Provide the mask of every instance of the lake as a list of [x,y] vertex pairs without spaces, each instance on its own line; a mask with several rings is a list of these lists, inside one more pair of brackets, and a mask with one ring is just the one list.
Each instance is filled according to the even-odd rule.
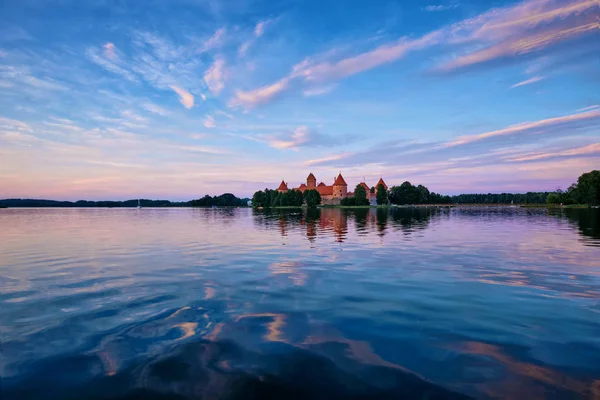
[[575,209],[477,208],[457,207],[354,210],[147,209],[0,209],[0,367],[2,399],[440,399],[493,398],[520,399],[600,399],[600,210]]

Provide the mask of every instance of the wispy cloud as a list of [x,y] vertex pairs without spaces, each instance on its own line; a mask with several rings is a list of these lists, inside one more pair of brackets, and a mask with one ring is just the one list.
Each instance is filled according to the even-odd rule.
[[175,86],[171,86],[171,89],[175,91],[179,97],[181,102],[184,106],[185,107],[189,109],[193,107],[194,105],[194,96],[186,90],[182,88]]
[[341,160],[352,156],[353,153],[349,152],[345,152],[339,154],[322,158],[316,159],[308,160],[304,162],[304,165],[308,166],[325,164],[328,163],[335,161]]
[[103,44],[102,51],[95,47],[88,49],[86,52],[87,57],[94,63],[112,73],[119,75],[128,80],[136,83],[138,80],[135,74],[124,68],[121,61],[116,52],[116,47],[113,43],[108,43],[112,46],[109,47],[110,51]]
[[226,29],[223,27],[216,30],[212,36],[207,39],[199,50],[203,52],[209,51],[220,46],[224,40],[226,33]]
[[531,84],[537,82],[541,81],[541,80],[545,79],[545,76],[536,76],[520,82],[519,82],[511,86],[511,88],[515,88]]
[[203,120],[203,125],[207,128],[212,128],[216,127],[216,122],[213,116],[209,115],[206,115],[204,121]]
[[224,79],[225,75],[224,70],[225,63],[222,58],[218,57],[211,66],[204,74],[204,80],[210,91],[214,94],[219,94],[224,87]]
[[309,97],[318,96],[329,93],[335,89],[336,85],[332,84],[333,85],[329,85],[317,87],[312,87],[304,90],[303,92],[304,96]]
[[254,107],[258,105],[266,103],[273,99],[273,98],[287,89],[289,82],[289,78],[285,78],[270,85],[264,86],[251,91],[247,91],[237,90],[236,93],[235,98],[230,101],[229,105],[232,107],[242,106],[248,108]]
[[276,134],[263,134],[246,136],[247,139],[267,143],[270,147],[282,150],[292,150],[296,151],[303,147],[333,147],[350,143],[358,138],[353,135],[331,136],[317,131],[306,126],[299,126],[291,131],[283,132]]
[[143,106],[146,110],[152,113],[163,116],[167,116],[171,114],[172,113],[168,110],[164,108],[153,103],[147,103],[143,104]]
[[417,38],[403,37],[393,40],[361,53],[340,58],[336,52],[332,52],[330,57],[318,61],[309,57],[294,66],[289,74],[273,84],[249,91],[239,91],[234,101],[253,106],[267,102],[280,93],[293,87],[290,83],[295,80],[308,84],[339,80],[398,60],[412,52],[436,46],[443,46],[454,49],[460,45],[466,50],[461,54],[438,65],[435,70],[439,72],[450,72],[496,60],[516,59],[551,48],[568,40],[598,31],[598,22],[590,11],[597,6],[597,0],[574,0],[571,4],[549,0],[528,0],[516,5],[491,10],[472,18],[467,19],[431,32]]
[[271,20],[264,20],[257,23],[254,30],[254,34],[256,37],[260,37],[263,35],[268,24],[270,24]]
[[456,8],[458,7],[458,4],[450,4],[448,5],[430,5],[423,8],[424,11],[433,12],[443,11]]
[[579,112],[594,110],[600,110],[600,105],[593,105],[591,106],[586,107],[576,110]]
[[596,155],[600,156],[600,143],[595,143],[586,146],[565,150],[553,152],[545,153],[532,153],[524,155],[513,157],[508,157],[507,160],[514,162],[519,162],[539,160],[552,158],[556,158],[576,156],[589,156]]
[[554,126],[580,121],[600,119],[600,110],[589,111],[565,116],[552,118],[531,122],[526,122],[511,126],[501,129],[470,136],[463,136],[453,141],[446,143],[443,147],[451,147],[461,145],[499,136],[512,135],[529,131],[534,131],[537,129],[548,128]]
[[116,50],[116,46],[113,43],[109,42],[102,46],[104,49],[104,56],[110,59],[115,59],[117,56]]

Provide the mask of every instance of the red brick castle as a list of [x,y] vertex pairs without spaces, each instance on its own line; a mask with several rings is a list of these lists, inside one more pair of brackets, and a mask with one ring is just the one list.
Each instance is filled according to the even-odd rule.
[[[311,173],[307,176],[306,184],[302,183],[299,187],[292,189],[303,191],[311,189],[315,189],[320,193],[323,204],[340,204],[341,199],[354,196],[354,192],[348,192],[348,186],[341,173],[334,180],[333,185],[327,185],[321,181],[317,186],[316,181],[316,177]],[[376,194],[371,192],[370,187],[364,182],[360,182],[360,185],[364,187],[367,194],[367,197],[372,204],[375,200]],[[283,193],[288,191],[288,185],[283,179],[278,188],[278,192]],[[381,177],[375,187],[375,188],[381,183],[387,191],[388,187]]]

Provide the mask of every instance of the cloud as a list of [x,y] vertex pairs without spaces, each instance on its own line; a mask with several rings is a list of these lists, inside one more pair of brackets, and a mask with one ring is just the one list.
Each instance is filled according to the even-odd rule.
[[105,50],[101,53],[98,48],[91,48],[86,51],[86,55],[89,60],[110,72],[121,76],[126,79],[133,82],[137,82],[138,80],[134,74],[122,66],[122,62],[115,52],[115,46],[111,46],[112,53],[106,50],[105,46],[101,47]]
[[116,50],[116,46],[112,43],[109,42],[102,46],[104,49],[104,56],[110,59],[114,59],[117,57]]
[[600,110],[600,105],[593,105],[591,106],[585,107],[577,110],[578,112],[594,110]]
[[510,87],[512,88],[516,88],[522,86],[528,85],[542,80],[545,79],[545,76],[536,76],[534,77],[533,77],[515,84]]
[[569,123],[580,121],[600,119],[600,110],[594,110],[585,112],[559,117],[552,118],[531,122],[526,122],[514,125],[501,129],[470,136],[463,136],[453,141],[445,143],[444,147],[451,147],[470,143],[498,136],[513,135],[529,131],[533,131]]
[[145,103],[143,106],[146,110],[155,114],[163,116],[167,116],[171,114],[172,113],[168,110],[155,104],[151,103]]
[[340,160],[345,159],[352,156],[354,154],[350,152],[344,152],[344,153],[317,159],[308,160],[303,164],[307,166],[318,165],[329,163]]
[[[459,55],[436,66],[434,71],[447,73],[494,61],[516,60],[531,54],[542,55],[541,50],[556,49],[558,45],[570,40],[597,32],[598,23],[592,10],[597,7],[597,0],[575,0],[569,3],[552,0],[528,0],[519,4],[490,10],[479,15],[444,27],[416,38],[401,37],[357,54],[344,56],[333,50],[319,61],[309,57],[293,66],[289,74],[272,84],[248,92],[239,91],[233,102],[253,106],[271,101],[278,94],[293,87],[290,83],[294,81],[310,84],[339,80],[399,60],[411,52],[438,46],[441,52],[445,50]],[[432,10],[437,10],[439,6],[432,6]]]
[[317,96],[329,93],[330,92],[335,89],[336,85],[328,85],[324,86],[316,87],[309,88],[304,90],[303,93],[305,97],[310,97]]
[[596,155],[600,156],[600,143],[595,143],[589,145],[572,149],[560,151],[549,153],[533,153],[512,157],[507,158],[508,161],[517,162],[540,160],[544,159],[565,157],[578,156],[589,156]]
[[425,11],[432,12],[443,11],[456,8],[458,7],[458,4],[453,4],[449,5],[433,5],[427,6],[422,9]]
[[214,62],[209,69],[205,72],[204,76],[204,80],[208,87],[211,92],[215,94],[219,94],[224,86],[224,67],[225,63],[222,58],[216,58]]
[[171,90],[172,88],[177,94],[180,98],[180,102],[188,109],[192,108],[194,105],[194,96],[184,89],[176,86],[171,86]]
[[251,108],[268,102],[288,88],[289,80],[287,77],[277,82],[251,91],[245,91],[237,90],[236,93],[235,98],[230,101],[229,105],[232,107],[243,106],[247,108]]
[[[582,142],[582,137],[575,134],[579,131],[588,131],[593,133],[596,128],[600,127],[600,109],[571,115],[518,124],[472,136],[464,136],[446,142],[392,141],[382,142],[371,147],[348,153],[343,153],[334,157],[309,160],[310,165],[343,167],[386,166],[400,170],[416,168],[428,163],[446,163],[445,171],[451,167],[462,168],[472,168],[477,166],[494,165],[540,160],[552,157],[578,157],[596,154],[597,147],[586,146],[577,150],[562,150],[566,145]],[[558,144],[559,150],[555,150]]]
[[204,42],[202,47],[201,47],[200,51],[203,52],[209,51],[220,46],[222,43],[225,37],[226,33],[226,29],[224,28],[218,28],[213,35]]
[[273,135],[269,134],[265,134],[250,136],[246,136],[247,139],[267,143],[270,147],[282,150],[298,150],[303,147],[332,147],[350,143],[358,138],[353,135],[347,135],[334,137],[329,135],[323,134],[306,126],[299,126],[293,130]]
[[213,117],[210,115],[206,115],[204,121],[203,120],[203,125],[207,128],[212,128],[216,127],[216,123],[214,117]]
[[254,35],[257,37],[261,37],[264,33],[266,27],[270,22],[270,20],[265,20],[257,23],[254,30]]
[[249,40],[241,44],[238,50],[238,56],[241,57],[245,57],[246,54],[249,48],[253,41],[251,40]]
[[135,122],[142,123],[147,121],[147,119],[137,114],[130,110],[126,110],[121,113],[123,117],[131,121]]

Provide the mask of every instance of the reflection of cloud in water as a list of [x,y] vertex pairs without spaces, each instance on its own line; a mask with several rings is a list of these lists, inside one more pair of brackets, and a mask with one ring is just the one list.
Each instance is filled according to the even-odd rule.
[[[569,398],[577,394],[586,397],[593,394],[595,382],[587,383],[581,380],[576,379],[547,367],[537,365],[523,361],[517,360],[507,354],[498,346],[480,342],[463,342],[451,347],[458,349],[461,353],[487,357],[503,366],[508,374],[495,374],[496,379],[488,374],[485,382],[479,384],[481,390],[494,398],[510,398],[521,399],[526,395],[530,398],[545,399],[549,389],[546,385],[557,391],[556,398]],[[480,368],[485,369],[484,365],[478,364]]]
[[264,339],[270,342],[287,342],[283,338],[283,334],[282,330],[285,324],[285,317],[283,314],[265,313],[260,314],[248,314],[242,315],[237,317],[236,322],[248,318],[259,318],[257,319],[268,318],[272,320],[267,323],[267,333],[264,335]]
[[302,265],[300,262],[292,261],[285,261],[283,262],[279,262],[273,263],[269,265],[269,269],[274,276],[281,275],[287,276],[291,280],[294,285],[299,286],[305,286],[307,278],[307,274],[301,271]]
[[182,340],[193,336],[196,334],[196,330],[198,326],[198,323],[197,323],[185,322],[187,323],[182,323],[176,324],[172,327],[177,328],[178,328],[182,330],[183,334],[178,340]]

